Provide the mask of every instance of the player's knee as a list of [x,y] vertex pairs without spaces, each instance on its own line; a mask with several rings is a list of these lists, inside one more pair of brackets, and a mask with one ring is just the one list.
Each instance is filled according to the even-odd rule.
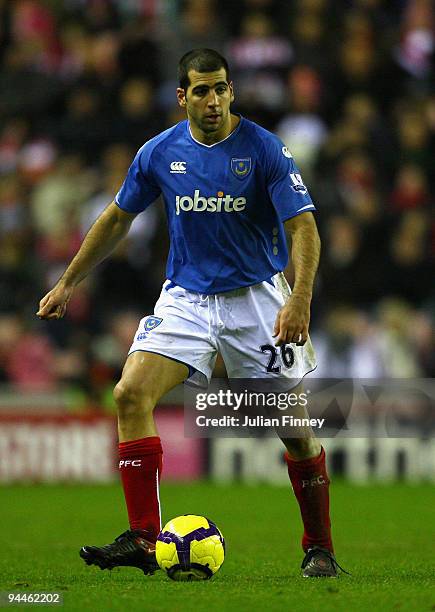
[[314,437],[309,437],[305,438],[301,438],[289,439],[285,440],[285,444],[291,456],[297,459],[301,460],[310,458],[319,455],[321,450],[321,446],[318,440]]
[[146,389],[147,388],[140,388],[122,380],[115,386],[113,393],[119,416],[127,416],[145,413],[153,408],[153,401]]

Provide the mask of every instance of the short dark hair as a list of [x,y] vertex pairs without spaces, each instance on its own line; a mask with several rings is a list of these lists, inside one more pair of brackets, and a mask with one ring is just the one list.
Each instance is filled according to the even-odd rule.
[[180,59],[178,67],[178,77],[180,87],[186,91],[190,83],[188,73],[190,70],[194,70],[200,73],[213,72],[223,68],[225,68],[227,80],[229,80],[229,69],[228,64],[225,58],[215,50],[206,48],[201,48],[189,51]]

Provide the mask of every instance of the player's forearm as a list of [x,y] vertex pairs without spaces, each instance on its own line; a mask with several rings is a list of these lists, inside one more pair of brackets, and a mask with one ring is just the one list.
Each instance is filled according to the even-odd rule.
[[320,254],[320,239],[314,219],[310,212],[308,217],[303,220],[301,214],[299,219],[291,219],[286,222],[286,228],[291,233],[292,243],[291,255],[295,273],[295,281],[292,291],[293,295],[299,295],[311,300],[313,289],[313,285],[319,262]]
[[111,203],[95,222],[89,230],[82,243],[79,250],[58,282],[71,287],[75,286],[86,277],[93,268],[107,257],[127,234],[134,216],[119,210],[115,203]]

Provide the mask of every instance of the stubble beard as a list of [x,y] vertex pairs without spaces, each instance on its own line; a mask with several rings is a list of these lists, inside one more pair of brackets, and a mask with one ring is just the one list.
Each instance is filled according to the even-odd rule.
[[218,131],[222,128],[223,124],[223,117],[221,114],[219,120],[215,125],[207,123],[205,120],[202,120],[199,127],[203,132],[208,134],[213,133]]

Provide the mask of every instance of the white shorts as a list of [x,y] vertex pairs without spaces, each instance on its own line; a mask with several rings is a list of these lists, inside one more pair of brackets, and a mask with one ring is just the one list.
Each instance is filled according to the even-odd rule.
[[303,347],[293,343],[282,347],[275,347],[275,340],[272,336],[277,313],[288,297],[290,290],[284,276],[281,272],[269,280],[252,286],[214,295],[204,295],[186,290],[166,280],[152,315],[146,316],[141,320],[129,353],[140,351],[156,353],[186,364],[189,368],[188,383],[205,387],[209,383],[218,351],[223,358],[229,378],[242,378],[293,379],[292,387],[316,367],[316,359],[310,338]]

